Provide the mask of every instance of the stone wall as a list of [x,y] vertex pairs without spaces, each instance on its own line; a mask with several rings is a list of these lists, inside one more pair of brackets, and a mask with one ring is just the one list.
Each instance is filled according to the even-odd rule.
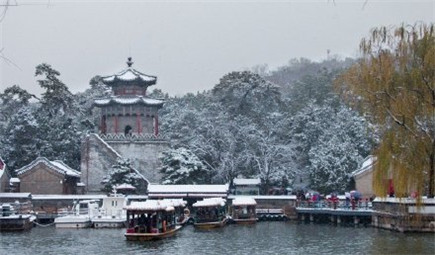
[[150,183],[160,183],[162,176],[159,172],[159,170],[161,167],[161,162],[159,158],[163,151],[169,149],[169,142],[164,140],[150,140],[148,141],[108,141],[107,143],[124,157],[130,159],[133,167],[139,171]]
[[136,169],[151,183],[159,183],[161,179],[161,175],[158,171],[161,165],[159,157],[163,151],[169,148],[169,142],[165,140],[151,140],[132,140],[124,139],[103,141],[97,134],[91,134],[82,142],[81,155],[81,180],[86,186],[86,191],[91,193],[100,192],[103,186],[101,182],[118,158],[122,157],[131,160],[132,166]]
[[364,172],[359,175],[354,177],[355,181],[355,188],[361,193],[363,197],[371,197],[374,195],[373,186],[373,170],[369,170]]
[[81,182],[85,184],[85,192],[100,192],[103,187],[101,183],[103,179],[107,174],[112,165],[116,164],[117,159],[122,156],[118,153],[106,143],[96,134],[91,134],[85,138],[82,142],[81,147]]

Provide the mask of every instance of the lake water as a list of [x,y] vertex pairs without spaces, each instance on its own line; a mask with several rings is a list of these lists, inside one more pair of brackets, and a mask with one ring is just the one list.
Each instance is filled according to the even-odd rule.
[[27,232],[13,233],[0,233],[0,254],[159,254],[264,254],[414,254],[435,254],[435,234],[399,233],[367,227],[347,227],[328,225],[307,224],[292,222],[260,222],[251,226],[229,225],[221,229],[206,231],[195,230],[192,226],[186,226],[173,237],[163,240],[148,242],[132,242],[126,241],[123,235],[125,229],[63,229],[36,227]]

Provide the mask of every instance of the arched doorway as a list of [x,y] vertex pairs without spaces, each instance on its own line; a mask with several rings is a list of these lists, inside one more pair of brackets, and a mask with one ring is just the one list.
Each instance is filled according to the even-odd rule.
[[132,131],[132,127],[130,125],[126,125],[128,126],[125,126],[124,133],[126,136],[129,135],[131,135]]

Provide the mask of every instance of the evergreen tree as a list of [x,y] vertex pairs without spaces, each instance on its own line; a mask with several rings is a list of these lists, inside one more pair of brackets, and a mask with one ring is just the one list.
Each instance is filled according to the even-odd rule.
[[172,149],[163,152],[161,159],[163,165],[160,171],[163,175],[162,182],[164,184],[202,184],[209,183],[209,174],[205,166],[193,152],[185,148],[180,147],[182,148]]
[[143,177],[136,171],[131,167],[131,162],[127,159],[120,158],[122,159],[118,159],[116,164],[112,166],[112,167],[109,171],[108,175],[104,178],[103,183],[105,184],[102,190],[103,191],[108,193],[112,193],[117,186],[123,184],[129,184],[136,188],[136,192],[139,192],[144,189],[143,185],[144,181]]

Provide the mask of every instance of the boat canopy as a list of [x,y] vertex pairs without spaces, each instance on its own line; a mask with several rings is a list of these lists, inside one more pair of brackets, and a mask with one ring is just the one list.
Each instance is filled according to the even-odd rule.
[[232,202],[233,206],[244,206],[255,205],[257,204],[255,200],[256,199],[254,199],[250,197],[236,197]]
[[221,206],[225,206],[225,204],[226,200],[222,198],[206,198],[206,199],[199,201],[193,204],[193,207],[206,207]]
[[151,211],[173,211],[175,206],[170,200],[149,200],[142,202],[138,202],[134,201],[129,205],[124,207],[124,209],[129,210]]

